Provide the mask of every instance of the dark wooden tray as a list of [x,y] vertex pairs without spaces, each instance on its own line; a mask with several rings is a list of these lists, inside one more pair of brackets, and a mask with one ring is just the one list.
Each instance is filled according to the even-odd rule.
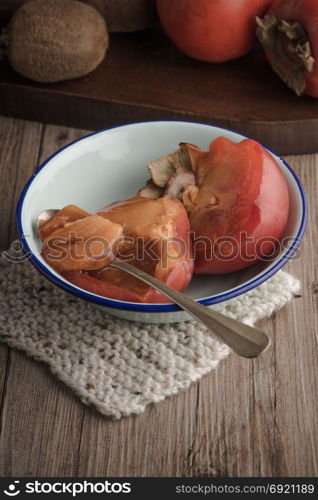
[[232,129],[257,139],[282,154],[310,153],[318,151],[318,100],[307,97],[297,98],[270,69],[261,51],[257,50],[242,59],[219,65],[208,64],[190,59],[179,52],[159,30],[131,35],[112,35],[111,47],[104,62],[91,74],[79,79],[55,84],[39,84],[31,82],[13,72],[6,61],[0,62],[0,113],[10,116],[89,129],[97,129],[130,122],[163,119],[173,119],[204,122]]

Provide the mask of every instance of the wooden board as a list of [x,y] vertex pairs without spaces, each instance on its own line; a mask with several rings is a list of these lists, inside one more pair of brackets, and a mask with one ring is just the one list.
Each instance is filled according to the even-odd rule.
[[226,64],[214,65],[193,60],[180,53],[159,30],[129,35],[112,35],[111,47],[105,60],[95,72],[80,79],[52,84],[41,84],[33,83],[13,72],[6,61],[0,62],[0,114],[94,130],[129,122],[164,119],[175,119],[196,121],[218,125],[235,130],[259,140],[281,154],[318,152],[318,100],[305,96],[299,99],[286,87],[272,71],[261,52],[257,50],[241,59]]
[[[318,340],[318,275],[317,254],[313,253],[318,237],[318,154],[288,158],[304,185],[309,199],[309,225],[297,259],[287,264],[287,269],[302,281],[302,296],[258,325],[272,337],[271,347],[257,360],[247,360],[234,355],[229,356],[217,369],[194,384],[186,391],[148,408],[142,415],[113,422],[86,407],[60,382],[51,375],[47,367],[28,358],[22,353],[0,344],[0,476],[44,477],[49,476],[179,476],[209,477],[220,476],[248,476],[309,477],[318,475]],[[6,248],[16,237],[14,215],[17,199],[25,182],[38,164],[57,149],[89,132],[0,117],[0,251]]]

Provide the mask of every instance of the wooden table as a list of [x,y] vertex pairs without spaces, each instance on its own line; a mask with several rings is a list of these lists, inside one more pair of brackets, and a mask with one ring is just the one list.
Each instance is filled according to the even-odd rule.
[[317,152],[318,118],[318,100],[305,95],[299,99],[289,90],[272,70],[261,49],[257,49],[242,58],[222,64],[212,64],[200,62],[183,55],[168,39],[160,28],[131,34],[111,35],[110,49],[105,59],[95,71],[81,78],[48,84],[33,82],[14,72],[5,59],[0,60],[0,113],[7,116],[80,128],[84,127],[96,130],[130,122],[169,119],[202,122],[228,128],[259,140],[280,154],[300,154]]
[[[28,358],[23,354],[0,344],[0,475],[11,476],[279,476],[318,476],[318,315],[317,300],[318,286],[316,248],[318,237],[317,202],[318,182],[318,154],[288,158],[304,184],[309,198],[310,214],[309,225],[301,250],[301,256],[287,265],[286,269],[301,279],[303,288],[302,296],[260,325],[272,337],[272,346],[259,360],[251,361],[232,355],[215,371],[206,376],[187,391],[149,408],[140,416],[113,422],[82,405],[76,397],[51,375],[46,367]],[[0,228],[1,248],[6,248],[16,237],[14,217],[17,200],[24,183],[37,165],[58,148],[83,135],[86,131],[0,117]]]

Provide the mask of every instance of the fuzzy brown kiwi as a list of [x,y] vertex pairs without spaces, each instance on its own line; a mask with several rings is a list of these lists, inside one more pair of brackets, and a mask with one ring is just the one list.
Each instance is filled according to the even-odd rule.
[[109,32],[132,32],[150,28],[155,24],[156,16],[156,5],[155,0],[83,0],[84,2],[93,6],[99,11],[105,20],[106,20]]
[[20,6],[11,19],[2,36],[2,42],[5,42],[5,51],[10,64],[15,71],[28,78],[40,82],[55,82],[80,77],[94,70],[103,59],[106,53],[109,39],[106,24],[100,14],[92,7],[76,0],[32,0]]

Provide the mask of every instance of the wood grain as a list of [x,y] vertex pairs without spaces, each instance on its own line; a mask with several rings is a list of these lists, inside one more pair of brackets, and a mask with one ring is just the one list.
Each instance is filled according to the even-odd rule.
[[[20,475],[21,463],[24,470],[23,475],[42,475],[41,470],[51,471],[48,475],[72,475],[77,458],[84,408],[65,389],[61,391],[59,386],[46,369],[13,349],[10,353],[10,359],[4,377],[5,382],[1,424],[0,450],[8,450],[1,455],[0,475]],[[42,126],[29,122],[21,122],[1,118],[0,130],[3,135],[1,164],[0,173],[3,177],[0,198],[5,200],[1,206],[7,211],[0,219],[6,223],[1,234],[8,234],[7,243],[11,242],[15,237],[14,224],[14,210],[18,196],[27,179],[32,173],[34,168],[57,149],[85,134],[84,131]],[[4,357],[6,347],[1,346]],[[17,399],[19,402],[18,409],[15,403]],[[11,183],[12,176],[15,182]]]
[[[2,119],[0,121],[0,232],[0,251],[5,250],[16,237],[14,210],[19,192],[23,185],[31,174],[33,169],[37,162],[41,135],[42,125],[33,123],[17,122],[12,119]],[[13,355],[7,347],[1,344],[0,347],[0,436],[3,436],[6,408],[7,382],[10,376],[10,370]]]
[[210,64],[190,59],[177,50],[159,29],[128,35],[112,35],[107,57],[94,72],[79,79],[51,84],[34,83],[18,75],[11,70],[7,61],[0,61],[0,113],[10,116],[84,128],[99,129],[130,122],[165,119],[198,121],[232,129],[259,140],[281,154],[318,152],[318,100],[305,96],[299,99],[280,80],[270,68],[261,51],[257,50],[238,60],[223,64]]
[[[298,258],[287,265],[287,269],[302,280],[302,296],[259,325],[271,335],[272,347],[259,359],[254,361],[243,359],[233,355],[226,359],[218,369],[191,386],[189,390],[146,409],[142,415],[115,422],[106,419],[91,409],[84,407],[73,394],[51,376],[46,367],[31,360],[19,352],[0,346],[0,460],[0,475],[16,476],[199,476],[318,476],[318,398],[317,394],[318,374],[318,329],[317,298],[318,289],[317,260],[314,250],[318,236],[318,210],[316,194],[318,190],[318,154],[288,158],[305,185],[309,199],[310,215],[308,229]],[[85,133],[84,131],[0,118],[0,155],[1,242],[9,242],[14,235],[13,222],[14,205],[23,183],[35,165],[59,147]]]

